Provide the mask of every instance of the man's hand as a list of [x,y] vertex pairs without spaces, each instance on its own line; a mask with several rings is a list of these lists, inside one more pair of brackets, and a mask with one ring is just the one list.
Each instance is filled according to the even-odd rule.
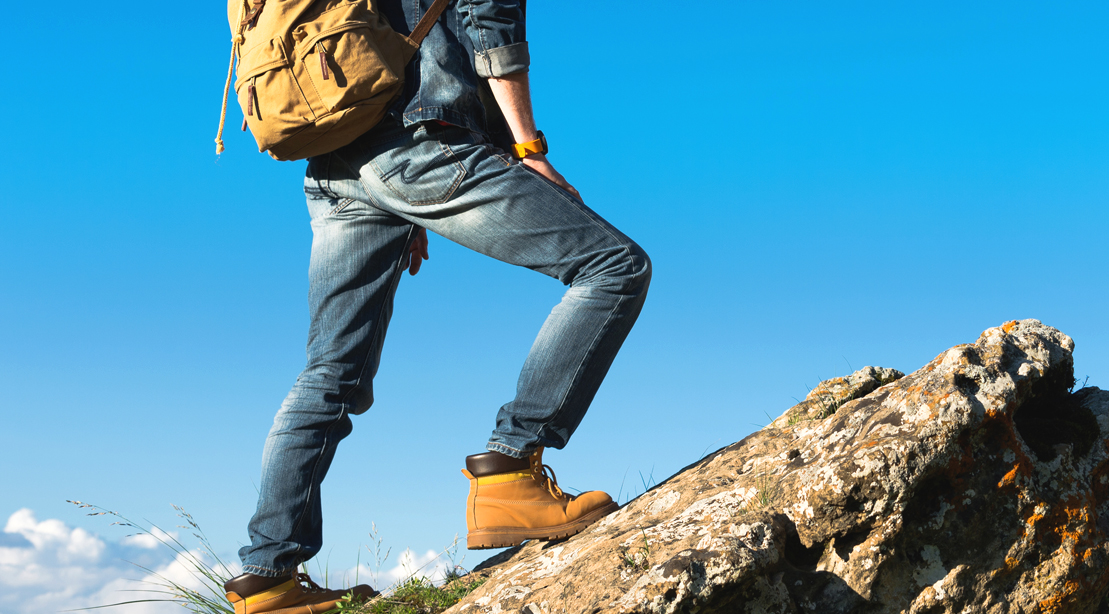
[[525,166],[546,178],[570,193],[575,196],[578,200],[582,200],[580,194],[551,164],[547,159],[545,155],[539,154],[532,154],[523,159],[522,162]]
[[424,260],[429,260],[427,231],[422,227],[418,229],[409,249],[407,268],[411,276],[418,273]]

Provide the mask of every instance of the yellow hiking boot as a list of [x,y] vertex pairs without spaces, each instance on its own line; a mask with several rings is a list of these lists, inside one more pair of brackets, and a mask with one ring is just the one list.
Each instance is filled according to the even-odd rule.
[[550,540],[572,536],[619,507],[605,492],[589,491],[576,496],[565,494],[558,486],[553,470],[542,463],[542,447],[528,458],[517,459],[495,452],[491,452],[467,457],[463,474],[471,481],[467,505],[467,548],[480,549],[516,546],[528,539]]
[[379,594],[368,585],[360,585],[346,590],[332,590],[320,587],[311,580],[307,574],[297,573],[283,578],[272,578],[251,574],[243,574],[228,581],[224,586],[228,599],[234,608],[234,614],[321,614],[336,609],[336,603],[349,593],[366,600]]

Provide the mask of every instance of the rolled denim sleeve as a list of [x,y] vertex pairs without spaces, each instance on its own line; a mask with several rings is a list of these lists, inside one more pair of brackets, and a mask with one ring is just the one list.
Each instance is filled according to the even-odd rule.
[[530,65],[530,56],[525,35],[525,17],[522,0],[460,0],[460,6],[466,14],[465,26],[474,48],[476,70],[479,76],[486,78],[497,78],[516,73],[527,72]]

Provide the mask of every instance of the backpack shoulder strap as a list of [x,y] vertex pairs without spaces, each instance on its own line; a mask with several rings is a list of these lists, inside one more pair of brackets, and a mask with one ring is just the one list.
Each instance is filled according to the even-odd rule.
[[423,40],[448,5],[450,0],[435,0],[433,4],[423,16],[413,30],[409,37],[417,46],[421,44]]

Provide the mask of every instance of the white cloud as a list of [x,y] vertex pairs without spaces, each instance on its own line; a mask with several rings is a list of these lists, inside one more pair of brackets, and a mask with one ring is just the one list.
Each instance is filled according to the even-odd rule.
[[[63,611],[166,596],[150,592],[169,582],[195,590],[203,590],[202,581],[193,573],[194,563],[198,559],[209,565],[215,563],[199,550],[175,553],[162,542],[179,539],[178,533],[166,533],[152,526],[149,533],[140,532],[110,541],[81,528],[71,527],[56,519],[38,520],[32,510],[24,508],[9,516],[0,536],[0,611],[4,614],[51,614]],[[379,590],[391,589],[415,575],[440,583],[453,566],[450,555],[429,550],[420,555],[407,548],[392,560],[392,565],[379,570],[365,564],[325,578],[315,561],[308,564],[314,580],[334,588],[346,588],[356,583],[369,583]],[[108,611],[123,614],[181,614],[184,610],[174,602],[131,603]],[[225,577],[239,574],[237,561],[231,569],[223,570]]]
[[28,541],[39,551],[52,551],[61,561],[68,562],[79,560],[97,560],[102,553],[105,545],[102,541],[80,528],[70,529],[59,520],[36,521],[32,510],[24,508],[17,511],[9,519],[3,532],[19,534]]
[[356,583],[369,584],[378,590],[383,591],[394,588],[410,578],[416,576],[426,577],[436,583],[440,583],[454,566],[448,555],[430,550],[421,555],[417,555],[409,548],[401,553],[393,567],[379,571],[366,564],[343,572],[338,578],[334,575],[326,579],[331,588],[348,587]]
[[[195,590],[203,588],[201,582],[191,571],[190,556],[208,562],[198,550],[176,555],[157,540],[176,536],[152,529],[153,534],[139,534],[108,542],[82,528],[73,528],[56,519],[38,520],[31,509],[20,509],[8,518],[0,548],[0,612],[7,614],[43,614],[135,600],[161,597],[150,592],[161,578]],[[181,614],[182,608],[174,603],[158,602],[125,605],[117,610],[122,614]]]
[[149,532],[126,536],[121,541],[122,544],[152,550],[162,548],[167,541],[176,540],[180,537],[177,531],[166,532],[157,527],[152,527]]

